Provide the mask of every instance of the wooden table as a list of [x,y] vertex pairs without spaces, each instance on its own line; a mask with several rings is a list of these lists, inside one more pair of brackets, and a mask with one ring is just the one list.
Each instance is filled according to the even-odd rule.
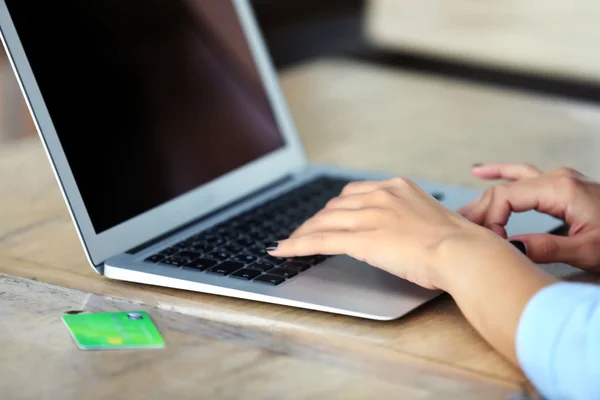
[[461,0],[368,0],[367,28],[368,36],[376,45],[386,49],[406,51],[418,54],[491,67],[497,67],[530,74],[600,84],[600,53],[597,48],[600,41],[600,3],[594,0],[527,0],[483,1]]
[[[80,398],[84,392],[91,398],[117,396],[163,399],[167,394],[185,398],[462,398],[504,399],[510,393],[530,391],[525,376],[497,353],[470,327],[449,296],[442,296],[401,319],[390,322],[378,322],[202,294],[108,280],[95,274],[86,264],[76,234],[39,142],[31,141],[0,150],[0,319],[4,328],[0,333],[0,392],[3,398]],[[546,169],[567,164],[600,177],[598,161],[600,111],[580,104],[555,101],[365,65],[331,60],[305,65],[285,73],[282,81],[311,160],[483,187],[469,175],[469,166],[476,161],[531,161]],[[168,341],[166,350],[118,352],[85,352],[77,350],[59,318],[64,311],[75,309],[88,311],[148,309]],[[565,265],[548,266],[557,274],[573,279],[588,278]],[[30,375],[39,382],[32,386]]]

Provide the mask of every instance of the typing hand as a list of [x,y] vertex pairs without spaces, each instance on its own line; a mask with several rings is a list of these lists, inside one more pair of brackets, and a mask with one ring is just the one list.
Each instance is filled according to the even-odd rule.
[[349,184],[340,195],[329,202],[324,209],[297,229],[289,239],[281,241],[276,249],[269,251],[270,255],[283,257],[304,256],[317,254],[330,255],[345,254],[429,289],[440,289],[445,290],[448,282],[447,275],[466,258],[473,259],[473,249],[484,241],[495,243],[509,254],[514,251],[515,256],[522,257],[512,246],[489,231],[468,221],[445,207],[411,181],[399,178],[381,182],[360,182]]
[[586,270],[600,272],[600,185],[577,171],[567,168],[563,168],[544,174],[534,166],[523,164],[487,164],[473,167],[472,173],[483,180],[502,179],[509,181],[489,189],[480,197],[461,209],[459,213],[472,222],[486,227],[505,238],[507,234],[504,228],[512,212],[535,210],[565,220],[570,229],[567,237],[544,234],[525,235],[508,238],[512,241],[520,241],[524,243],[529,257],[532,261],[540,263],[563,262]]

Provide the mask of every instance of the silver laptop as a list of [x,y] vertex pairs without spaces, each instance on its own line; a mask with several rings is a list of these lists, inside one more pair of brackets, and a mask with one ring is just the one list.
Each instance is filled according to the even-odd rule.
[[[366,172],[308,164],[248,0],[68,0],[49,2],[2,0],[0,4],[0,25],[3,41],[52,165],[90,264],[98,274],[115,279],[381,320],[396,319],[439,295],[345,256],[280,259],[266,255],[265,244],[283,238],[322,207],[350,181],[389,178]],[[415,180],[450,209],[458,209],[479,193],[469,189]],[[509,233],[547,232],[559,226],[560,221],[531,212],[513,216],[508,227]]]

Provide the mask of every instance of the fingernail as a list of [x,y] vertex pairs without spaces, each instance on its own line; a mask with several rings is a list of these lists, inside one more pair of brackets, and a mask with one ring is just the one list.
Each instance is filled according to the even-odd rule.
[[266,251],[273,251],[277,249],[279,245],[279,243],[277,242],[273,242],[266,246]]
[[472,165],[473,168],[477,168],[483,166],[483,163],[476,163]]
[[519,251],[525,255],[527,255],[527,248],[523,241],[510,241],[511,244],[516,247]]

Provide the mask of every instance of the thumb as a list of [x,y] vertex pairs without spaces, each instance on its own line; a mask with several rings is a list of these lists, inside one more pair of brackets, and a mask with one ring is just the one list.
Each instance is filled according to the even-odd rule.
[[600,255],[593,245],[594,241],[585,235],[569,237],[549,234],[532,234],[512,237],[509,241],[519,241],[524,243],[528,258],[537,263],[549,263],[560,262],[569,264],[573,266],[588,269],[600,265]]

